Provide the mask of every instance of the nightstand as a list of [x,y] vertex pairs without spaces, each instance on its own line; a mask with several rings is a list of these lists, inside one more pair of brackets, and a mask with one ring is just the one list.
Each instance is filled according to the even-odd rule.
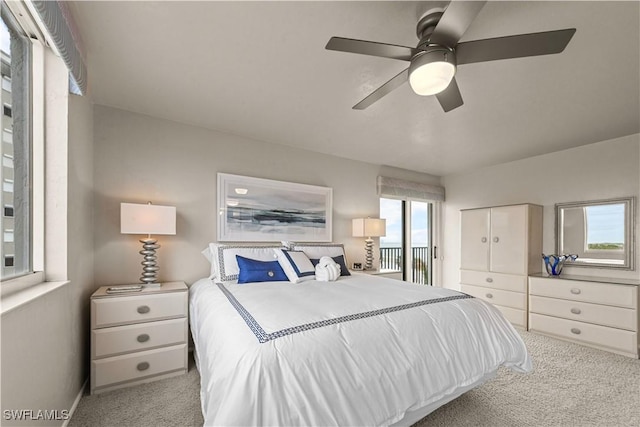
[[361,273],[383,277],[399,280],[402,280],[402,272],[398,271],[378,270],[352,270]]
[[188,289],[184,282],[166,282],[155,288],[144,288],[140,291],[124,293],[107,293],[108,286],[101,287],[91,297],[91,372],[90,387],[93,394],[179,375],[187,372],[187,341],[188,337],[187,314]]

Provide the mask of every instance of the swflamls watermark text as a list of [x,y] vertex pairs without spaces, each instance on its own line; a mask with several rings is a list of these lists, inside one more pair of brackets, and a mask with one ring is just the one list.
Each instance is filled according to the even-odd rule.
[[41,410],[25,409],[7,410],[9,409],[3,411],[3,417],[5,420],[22,421],[47,420],[49,421],[54,420],[68,420],[70,417],[68,410]]

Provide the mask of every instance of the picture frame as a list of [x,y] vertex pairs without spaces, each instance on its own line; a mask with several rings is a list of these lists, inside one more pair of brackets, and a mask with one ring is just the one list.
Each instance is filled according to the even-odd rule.
[[286,241],[311,242],[332,242],[332,188],[222,173],[217,173],[217,240],[228,242],[263,242]]

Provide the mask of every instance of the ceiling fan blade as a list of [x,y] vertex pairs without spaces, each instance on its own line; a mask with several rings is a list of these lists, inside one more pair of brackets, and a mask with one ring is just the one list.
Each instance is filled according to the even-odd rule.
[[332,37],[327,44],[325,49],[330,50],[361,54],[408,61],[420,50],[414,48],[403,46],[367,41],[337,37]]
[[487,1],[451,1],[430,37],[429,42],[453,48],[457,44],[479,12],[484,6]]
[[405,83],[408,79],[408,68],[407,68],[388,81],[365,98],[357,104],[351,108],[358,110],[362,110],[368,107]]
[[577,29],[565,29],[559,30],[502,37],[472,41],[460,43],[456,48],[457,65],[497,60],[542,55],[561,53],[568,44]]
[[437,99],[445,112],[448,112],[454,109],[463,105],[464,103],[456,81],[455,77],[454,77],[448,87],[442,92],[436,94]]

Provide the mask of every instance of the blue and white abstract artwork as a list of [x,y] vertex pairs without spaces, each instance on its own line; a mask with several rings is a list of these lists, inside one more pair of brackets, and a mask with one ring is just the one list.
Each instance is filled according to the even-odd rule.
[[330,242],[332,238],[332,188],[218,173],[218,241],[277,241],[286,240],[310,242]]

